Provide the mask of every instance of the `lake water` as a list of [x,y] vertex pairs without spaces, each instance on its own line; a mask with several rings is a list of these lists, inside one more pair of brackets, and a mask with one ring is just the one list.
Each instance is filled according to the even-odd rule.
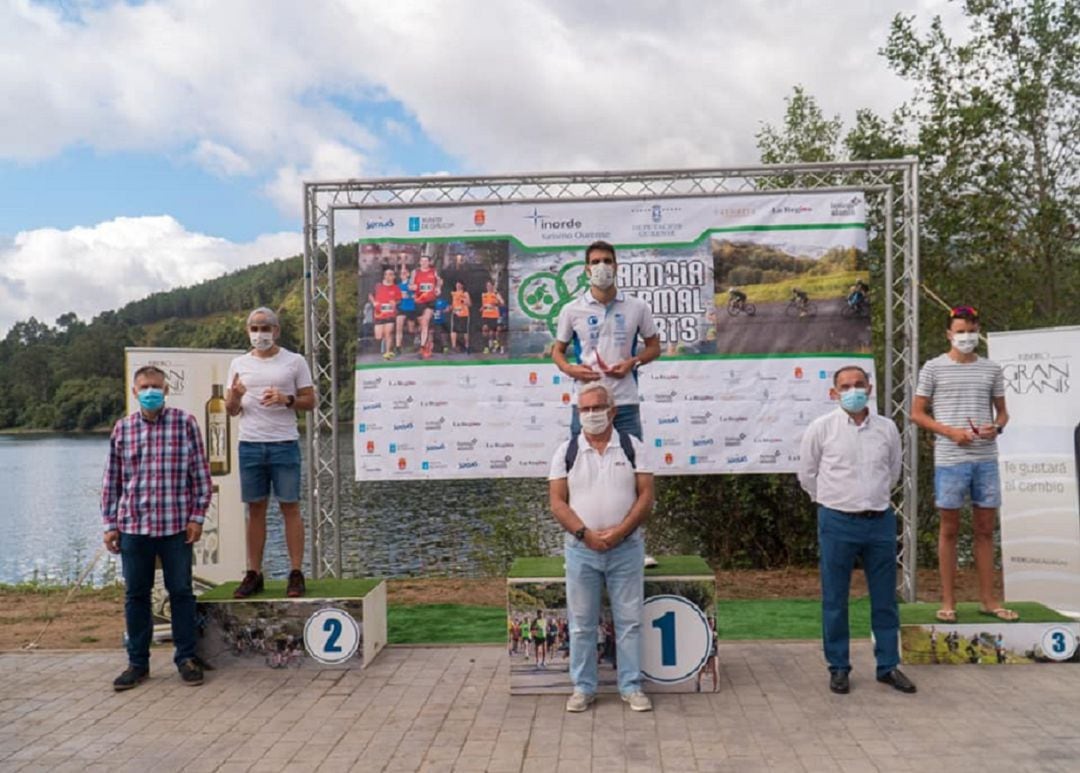
[[[546,483],[541,480],[513,481],[446,481],[360,484],[346,479],[342,492],[343,576],[476,575],[492,570],[492,558],[510,546],[541,545],[546,553],[558,545],[560,531],[546,511]],[[94,557],[101,545],[99,500],[102,475],[108,449],[108,437],[98,436],[0,436],[0,584],[32,580],[73,581]],[[273,506],[269,518],[265,568],[270,576],[285,576],[288,568],[280,515]],[[99,559],[87,581],[97,584],[109,582],[119,573],[114,557],[106,554]],[[343,432],[341,470],[353,470],[353,453],[348,434]]]

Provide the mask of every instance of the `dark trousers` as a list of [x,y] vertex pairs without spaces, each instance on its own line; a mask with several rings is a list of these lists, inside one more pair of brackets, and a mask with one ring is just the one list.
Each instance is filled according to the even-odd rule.
[[196,608],[192,585],[192,546],[185,542],[185,531],[165,537],[157,537],[120,533],[120,544],[123,574],[125,582],[125,616],[128,638],[127,647],[130,666],[148,670],[153,625],[151,600],[157,557],[161,559],[165,586],[170,598],[172,634],[175,647],[174,662],[178,665],[183,661],[195,656],[196,632]]
[[871,599],[871,626],[875,640],[874,652],[879,676],[898,666],[899,613],[896,598],[897,558],[896,545],[896,517],[891,508],[880,517],[865,517],[849,515],[824,506],[818,506],[818,531],[820,547],[820,572],[822,596],[824,654],[830,671],[850,671],[848,605],[851,577],[857,558],[862,561]]

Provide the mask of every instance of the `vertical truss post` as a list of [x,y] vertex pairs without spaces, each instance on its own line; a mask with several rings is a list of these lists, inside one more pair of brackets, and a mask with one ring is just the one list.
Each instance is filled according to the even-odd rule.
[[320,205],[318,185],[307,183],[305,187],[304,298],[306,355],[315,386],[316,406],[307,418],[306,429],[310,562],[312,577],[340,576],[339,486],[337,446],[337,404],[336,383],[333,228],[334,209]]

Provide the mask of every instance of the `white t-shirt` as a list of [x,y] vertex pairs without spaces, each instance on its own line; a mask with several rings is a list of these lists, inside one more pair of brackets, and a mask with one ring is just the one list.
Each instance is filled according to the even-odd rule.
[[634,436],[630,436],[635,455],[635,467],[631,465],[620,444],[617,432],[613,432],[602,456],[591,446],[583,433],[579,434],[578,453],[568,475],[565,459],[569,441],[561,443],[552,460],[548,480],[567,479],[570,506],[588,528],[596,531],[616,526],[624,520],[637,498],[635,473],[653,473],[646,446]]
[[[606,305],[598,301],[589,290],[560,310],[557,323],[556,340],[570,345],[578,362],[601,372],[600,361],[609,368],[635,354],[638,349],[638,338],[647,339],[659,334],[648,305],[645,301],[618,291],[614,300]],[[634,371],[623,378],[603,377],[600,381],[612,391],[616,405],[634,405],[640,402],[637,384],[637,375]]]
[[225,387],[230,388],[237,373],[246,390],[241,400],[242,411],[239,418],[239,440],[247,442],[275,442],[295,440],[299,438],[295,410],[283,405],[263,406],[259,401],[266,388],[275,387],[284,394],[295,396],[300,389],[313,386],[311,374],[305,359],[299,354],[280,348],[278,353],[269,358],[258,358],[250,352],[235,358],[230,364]]

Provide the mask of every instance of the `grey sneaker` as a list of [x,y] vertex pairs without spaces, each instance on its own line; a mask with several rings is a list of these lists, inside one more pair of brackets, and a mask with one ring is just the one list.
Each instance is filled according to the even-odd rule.
[[595,694],[588,694],[581,692],[575,690],[566,703],[566,712],[578,713],[586,711],[589,706],[595,701]]
[[631,710],[639,712],[644,712],[651,711],[653,707],[650,698],[644,694],[640,689],[636,691],[622,695],[622,700],[630,705]]

